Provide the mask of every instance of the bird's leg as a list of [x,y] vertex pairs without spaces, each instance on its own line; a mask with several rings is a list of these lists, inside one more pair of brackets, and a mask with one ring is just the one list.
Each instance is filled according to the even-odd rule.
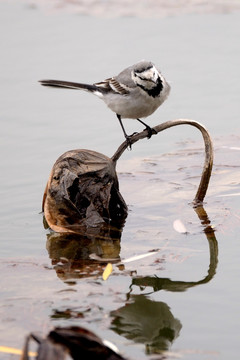
[[138,118],[136,119],[145,126],[148,133],[148,138],[150,139],[153,134],[157,134],[156,130],[152,128],[145,123],[141,120]]
[[116,114],[122,129],[126,140],[128,145],[131,151],[132,148],[131,137],[132,136],[135,134],[137,133],[133,133],[132,135],[127,135],[127,134],[124,127],[121,119],[121,115],[117,114]]

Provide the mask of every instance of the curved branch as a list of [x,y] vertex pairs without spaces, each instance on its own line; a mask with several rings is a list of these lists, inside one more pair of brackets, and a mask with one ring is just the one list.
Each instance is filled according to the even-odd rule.
[[[183,119],[178,119],[176,120],[168,121],[154,127],[153,128],[157,133],[177,125],[189,125],[193,126],[197,128],[201,131],[205,145],[205,160],[202,173],[200,183],[197,192],[193,201],[195,207],[201,206],[207,191],[211,175],[212,168],[213,162],[213,147],[210,135],[204,126],[197,122],[193,120]],[[124,141],[119,147],[115,153],[112,157],[112,161],[116,163],[124,151],[127,149],[128,145],[127,141]],[[148,132],[145,130],[131,137],[131,143],[133,144],[139,140],[148,137]]]

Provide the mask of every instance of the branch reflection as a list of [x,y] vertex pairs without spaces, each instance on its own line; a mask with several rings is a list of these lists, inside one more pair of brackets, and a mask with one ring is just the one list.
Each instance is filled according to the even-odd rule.
[[169,307],[166,303],[152,300],[147,295],[136,295],[130,294],[134,286],[138,286],[143,290],[147,287],[152,287],[153,292],[161,290],[182,292],[191,287],[200,285],[208,282],[215,276],[218,260],[218,246],[214,231],[211,226],[206,212],[202,206],[195,209],[201,223],[204,227],[204,232],[208,241],[210,256],[210,261],[207,274],[204,278],[196,282],[176,281],[166,278],[159,278],[155,276],[132,278],[132,283],[130,287],[130,291],[127,295],[127,301],[125,305],[110,313],[113,318],[111,325],[112,330],[128,339],[145,345],[145,352],[148,354],[161,354],[165,358],[164,351],[168,350],[174,341],[180,334],[182,326],[181,322],[174,317]]
[[[140,343],[145,345],[145,352],[148,354],[162,354],[169,349],[172,344],[179,335],[182,327],[180,320],[174,317],[172,311],[166,303],[159,301],[152,300],[149,296],[152,292],[163,290],[167,291],[178,292],[184,291],[192,287],[207,283],[215,276],[218,260],[218,245],[213,228],[212,228],[206,212],[203,207],[198,207],[194,209],[203,227],[204,232],[209,245],[209,264],[206,276],[197,281],[174,281],[168,278],[163,278],[155,276],[133,277],[131,279],[130,291],[126,294],[126,301],[124,305],[109,314],[112,318],[111,329],[120,335],[136,343]],[[79,278],[85,278],[93,276],[101,277],[107,262],[114,258],[118,264],[120,261],[120,243],[122,230],[108,226],[100,231],[97,236],[64,235],[53,233],[47,234],[47,249],[53,265],[58,277],[65,282]],[[90,259],[89,255],[93,253],[102,258],[102,262]],[[135,286],[139,287],[142,293],[138,295],[131,294]],[[144,290],[149,287],[153,289],[146,294],[142,294]]]
[[173,291],[179,292],[195,286],[207,283],[213,278],[216,272],[217,265],[218,261],[218,245],[214,230],[210,225],[210,221],[206,212],[203,207],[198,207],[194,209],[204,228],[204,232],[208,241],[210,258],[209,263],[207,274],[204,278],[197,281],[174,281],[168,278],[161,278],[156,276],[138,277],[132,278],[132,282],[130,288],[130,294],[134,286],[138,286],[142,290],[147,287],[152,287],[153,291],[154,292],[162,290]]

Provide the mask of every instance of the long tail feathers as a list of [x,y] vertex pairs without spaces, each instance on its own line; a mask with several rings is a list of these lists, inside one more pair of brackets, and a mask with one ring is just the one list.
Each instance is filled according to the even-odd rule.
[[94,85],[85,84],[72,82],[67,81],[55,80],[40,80],[41,85],[45,86],[49,86],[62,88],[77,89],[79,90],[80,89],[92,92],[95,92],[99,89]]

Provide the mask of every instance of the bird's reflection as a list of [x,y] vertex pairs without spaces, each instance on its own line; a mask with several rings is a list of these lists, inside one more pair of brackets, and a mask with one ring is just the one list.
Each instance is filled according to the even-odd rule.
[[122,336],[137,343],[145,344],[145,350],[147,354],[158,353],[168,350],[172,343],[179,335],[182,326],[179,320],[175,318],[171,312],[169,307],[166,303],[152,300],[143,295],[132,295],[129,301],[122,307],[112,312],[111,315],[113,319],[110,327],[117,333]]

